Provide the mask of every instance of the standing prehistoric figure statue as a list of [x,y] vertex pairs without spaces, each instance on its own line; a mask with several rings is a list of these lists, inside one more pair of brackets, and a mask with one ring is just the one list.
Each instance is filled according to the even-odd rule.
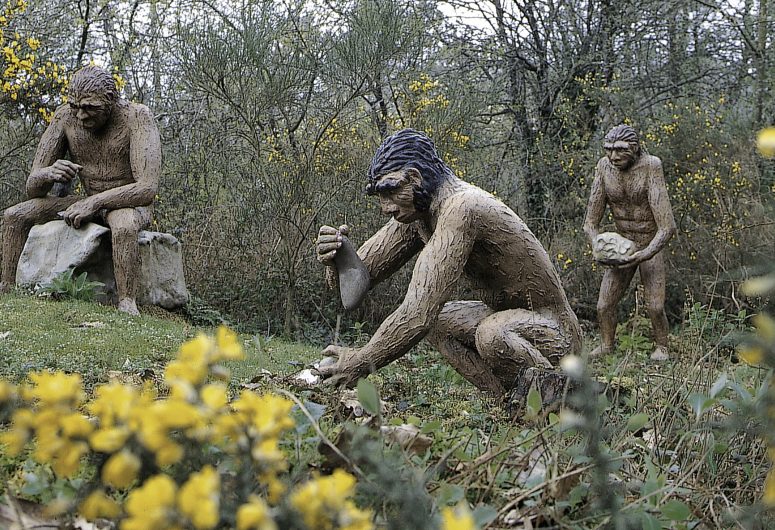
[[[119,310],[132,314],[138,314],[135,300],[139,270],[138,232],[150,224],[153,200],[157,192],[161,167],[161,147],[159,133],[152,114],[146,106],[120,99],[113,76],[97,66],[87,66],[75,73],[69,86],[68,104],[58,108],[40,141],[26,185],[28,200],[4,211],[2,228],[3,238],[0,292],[8,291],[14,284],[18,261],[32,226],[60,218],[76,229],[90,220],[106,223],[111,230],[113,262],[117,287]],[[72,180],[78,176],[87,197],[67,194]],[[63,159],[69,152],[70,160]]]
[[[367,192],[378,197],[382,213],[393,217],[356,251],[365,264],[372,285],[386,279],[417,254],[412,277],[402,304],[384,321],[366,345],[360,348],[329,346],[323,353],[339,358],[337,362],[317,369],[331,381],[350,383],[401,357],[424,337],[429,340],[455,369],[478,388],[499,395],[512,388],[529,369],[541,385],[541,374],[550,373],[561,357],[581,350],[581,331],[550,258],[536,237],[513,211],[489,193],[459,179],[439,157],[432,141],[422,133],[407,128],[385,139],[374,156],[369,170]],[[333,278],[334,259],[347,227],[334,228],[325,226],[320,229],[317,244],[318,260],[329,267],[328,278]],[[464,277],[479,294],[481,300],[461,301],[451,299]]]
[[[594,258],[608,267],[604,271],[597,307],[602,342],[590,355],[608,354],[614,351],[616,324],[616,306],[624,295],[637,268],[644,288],[647,308],[652,324],[656,347],[650,357],[654,360],[668,360],[668,324],[664,309],[666,274],[665,263],[662,251],[676,229],[660,159],[642,151],[638,135],[631,126],[620,125],[613,128],[604,138],[605,157],[601,158],[597,165],[585,219],[584,230],[592,245]],[[609,206],[618,234],[610,233],[599,234],[599,227],[607,204]],[[605,252],[613,247],[614,252]]]

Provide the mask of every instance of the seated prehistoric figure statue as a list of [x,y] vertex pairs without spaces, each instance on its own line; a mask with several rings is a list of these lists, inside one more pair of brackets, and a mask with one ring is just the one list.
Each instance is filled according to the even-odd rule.
[[[662,361],[668,359],[668,323],[664,309],[666,273],[663,249],[675,232],[676,227],[668,195],[660,159],[643,152],[637,132],[630,125],[619,125],[610,130],[604,139],[605,156],[600,159],[597,165],[586,214],[584,230],[592,245],[595,260],[607,266],[604,272],[597,305],[598,317],[602,339],[601,345],[591,352],[592,356],[612,353],[615,345],[616,319],[616,306],[623,297],[637,269],[644,287],[647,308],[652,324],[656,346],[651,356],[653,360]],[[607,205],[610,209],[618,233],[599,234],[599,227]],[[626,251],[605,255],[605,245],[622,246],[616,239],[632,246]]]
[[[511,209],[487,192],[456,177],[451,169],[440,159],[432,141],[423,134],[407,128],[388,137],[377,150],[369,170],[367,192],[378,197],[383,214],[393,217],[357,251],[369,272],[371,286],[385,279],[417,254],[417,259],[406,295],[399,307],[385,320],[363,348],[329,346],[323,353],[338,358],[337,362],[318,368],[322,376],[333,382],[349,384],[401,357],[424,337],[432,343],[458,372],[480,389],[499,395],[514,387],[527,368],[542,373],[552,370],[562,356],[580,352],[581,332],[553,264],[537,238]],[[317,244],[318,260],[329,267],[335,267],[334,259],[347,227],[334,228],[325,226],[320,229]],[[481,296],[480,300],[450,300],[464,277]]]
[[[87,66],[78,71],[71,80],[68,96],[69,102],[57,109],[50,124],[41,138],[26,185],[28,200],[4,211],[2,227],[3,238],[0,292],[8,291],[14,284],[18,261],[32,226],[60,218],[76,229],[88,221],[105,222],[111,231],[113,258],[119,309],[130,314],[138,314],[135,298],[139,265],[138,232],[150,224],[153,200],[157,192],[161,165],[161,150],[159,133],[152,114],[146,106],[119,99],[113,76],[99,67]],[[80,179],[86,197],[67,194],[76,176]],[[69,153],[70,161],[64,158]]]

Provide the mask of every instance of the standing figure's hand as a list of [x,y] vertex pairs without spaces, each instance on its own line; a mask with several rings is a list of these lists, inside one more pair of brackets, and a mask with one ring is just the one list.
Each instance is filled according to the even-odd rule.
[[644,260],[644,256],[642,251],[638,251],[628,256],[623,256],[612,263],[611,264],[613,267],[622,269],[636,266],[640,264]]
[[336,252],[342,245],[342,236],[349,234],[349,227],[346,225],[341,225],[338,229],[328,226],[322,226],[319,230],[318,237],[316,243],[316,252],[318,261],[327,266],[334,267],[334,259]]

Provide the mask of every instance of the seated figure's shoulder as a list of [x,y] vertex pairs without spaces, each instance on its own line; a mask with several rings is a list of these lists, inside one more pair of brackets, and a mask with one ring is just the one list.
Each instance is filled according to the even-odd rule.
[[57,124],[55,125],[64,126],[68,124],[73,120],[74,116],[69,104],[63,104],[58,107],[54,112],[50,125]]

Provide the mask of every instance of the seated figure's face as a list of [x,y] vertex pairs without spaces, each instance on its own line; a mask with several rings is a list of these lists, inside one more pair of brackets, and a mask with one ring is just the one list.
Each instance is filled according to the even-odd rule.
[[626,141],[619,140],[614,142],[605,142],[604,147],[606,155],[613,166],[620,170],[627,170],[633,165],[637,158],[636,146]]
[[380,207],[383,214],[391,216],[401,223],[410,223],[420,218],[421,214],[414,205],[414,197],[415,173],[419,179],[419,173],[415,170],[401,170],[381,175],[376,181],[375,190],[380,202]]
[[99,131],[105,126],[110,118],[112,112],[113,106],[106,98],[95,94],[72,95],[69,104],[75,117],[79,120],[84,128],[91,131]]

